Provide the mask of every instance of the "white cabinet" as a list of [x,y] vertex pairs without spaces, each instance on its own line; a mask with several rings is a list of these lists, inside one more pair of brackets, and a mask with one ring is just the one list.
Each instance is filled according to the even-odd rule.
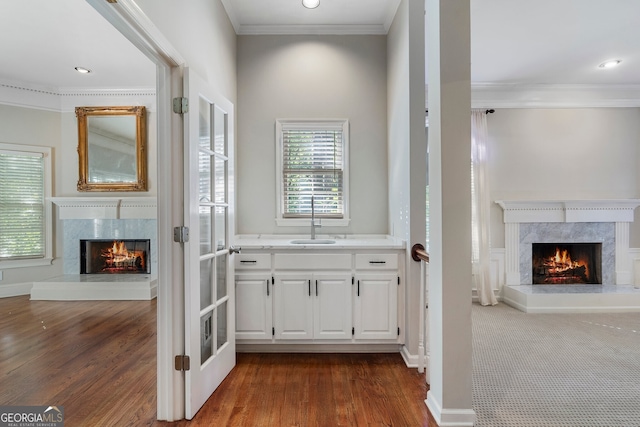
[[400,281],[398,270],[398,255],[393,253],[368,253],[355,255],[356,281],[356,290],[354,300],[354,338],[360,340],[384,340],[397,339],[399,335],[398,314],[398,293]]
[[382,340],[397,339],[398,335],[397,297],[398,293],[398,276],[393,274],[369,273],[365,274],[358,274],[356,278],[356,293],[354,305],[354,339]]
[[315,340],[350,339],[352,326],[351,282],[352,278],[351,274],[333,274],[329,273],[307,274],[282,273],[275,275],[274,326],[276,339],[289,340],[299,340],[310,339]]
[[401,270],[401,251],[383,253],[373,250],[359,252],[319,250],[308,252],[285,250],[270,252],[255,250],[236,255],[236,338],[247,344],[285,343],[306,344],[330,343],[335,344],[354,344],[401,343],[399,336],[400,318],[403,312],[399,307],[402,294],[400,285]]
[[314,324],[314,339],[350,339],[352,336],[352,304],[351,300],[352,292],[352,278],[351,274],[314,274],[315,288],[315,295],[313,300]]
[[275,278],[274,326],[276,339],[311,339],[313,336],[313,319],[311,289],[311,278],[306,274],[297,275],[293,274],[279,275]]
[[263,274],[238,274],[235,281],[236,309],[236,339],[271,339],[272,333],[272,278]]
[[236,272],[235,282],[236,292],[236,339],[271,340],[273,323],[273,278],[271,272],[271,253],[241,253],[234,256]]

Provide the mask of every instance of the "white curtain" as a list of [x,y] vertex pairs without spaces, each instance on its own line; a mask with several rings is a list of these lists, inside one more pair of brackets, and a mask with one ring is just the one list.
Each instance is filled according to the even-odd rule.
[[472,110],[472,144],[471,166],[472,180],[472,263],[474,283],[477,290],[480,305],[497,305],[497,300],[491,287],[490,274],[490,240],[489,228],[490,218],[489,214],[490,206],[490,197],[487,173],[487,142],[488,136],[486,114],[486,110]]

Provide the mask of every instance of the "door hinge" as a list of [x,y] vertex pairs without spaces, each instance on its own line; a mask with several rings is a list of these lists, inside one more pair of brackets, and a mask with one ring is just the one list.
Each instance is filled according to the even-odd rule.
[[400,336],[400,329],[398,326],[397,331],[397,335]]
[[276,328],[272,327],[272,336],[275,336],[275,329]]
[[356,328],[352,327],[352,335],[355,335],[355,329]]
[[185,226],[181,226],[177,227],[174,227],[174,242],[183,243],[188,242],[189,240],[189,228]]
[[173,112],[177,114],[184,114],[188,112],[189,111],[188,98],[182,97],[175,97],[177,98],[173,98]]
[[353,275],[352,278],[352,283],[351,281],[352,285],[354,285],[355,281],[355,279]]
[[400,278],[398,275],[397,280],[397,284],[400,285]]
[[190,369],[190,360],[189,356],[185,355],[176,355],[175,358],[175,370],[180,371],[189,371]]

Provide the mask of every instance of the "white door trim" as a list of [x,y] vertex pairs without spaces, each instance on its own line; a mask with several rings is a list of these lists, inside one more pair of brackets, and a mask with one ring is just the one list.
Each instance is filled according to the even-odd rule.
[[157,420],[176,421],[184,418],[184,374],[174,370],[174,356],[184,352],[184,322],[183,249],[181,245],[172,241],[170,229],[183,224],[182,191],[183,170],[181,145],[172,146],[171,141],[182,141],[183,134],[181,118],[172,112],[171,99],[182,95],[182,69],[186,62],[133,0],[120,0],[116,3],[109,3],[104,0],[85,0],[119,31],[157,65],[156,100],[158,117],[157,121],[158,171],[164,171],[157,176],[158,190],[157,198],[158,248],[157,344]]

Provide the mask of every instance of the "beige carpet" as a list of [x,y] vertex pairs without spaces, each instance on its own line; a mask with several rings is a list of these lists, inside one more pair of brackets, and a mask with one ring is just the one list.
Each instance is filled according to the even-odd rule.
[[491,307],[473,305],[473,406],[477,416],[476,427],[640,427],[640,313],[592,314],[526,314],[503,304]]

